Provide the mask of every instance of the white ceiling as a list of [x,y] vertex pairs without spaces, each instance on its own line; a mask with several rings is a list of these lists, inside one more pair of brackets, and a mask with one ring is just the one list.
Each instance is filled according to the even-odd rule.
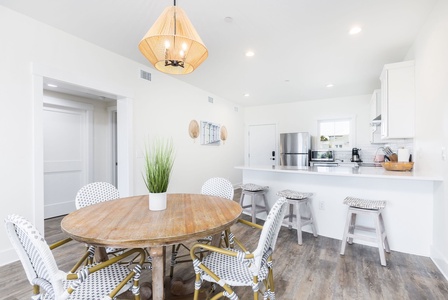
[[[177,0],[177,5],[184,9],[209,50],[209,57],[199,68],[189,75],[179,75],[175,77],[242,106],[248,106],[368,94],[380,86],[378,78],[384,64],[401,61],[405,58],[418,32],[437,0]],[[0,0],[0,4],[143,64],[150,65],[138,50],[138,43],[164,9],[174,3],[168,0],[5,0]],[[349,29],[355,25],[362,26],[362,32],[354,37],[348,34]],[[247,50],[255,51],[255,56],[250,58],[244,56]],[[233,22],[226,22],[225,17],[231,17]],[[333,88],[325,88],[328,83],[334,84]],[[251,97],[243,97],[246,92]]]

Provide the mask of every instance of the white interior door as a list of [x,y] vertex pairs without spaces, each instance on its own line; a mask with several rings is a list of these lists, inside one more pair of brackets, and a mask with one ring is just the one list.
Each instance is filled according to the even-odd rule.
[[249,126],[248,160],[250,166],[257,166],[276,165],[277,159],[276,128],[276,124],[266,124],[262,125],[253,125]]
[[44,145],[44,217],[48,218],[56,216],[63,215],[75,210],[75,196],[80,187],[88,183],[91,175],[92,115],[93,106],[86,104],[64,100],[58,101],[54,99],[45,99],[53,103],[44,102],[43,123]]

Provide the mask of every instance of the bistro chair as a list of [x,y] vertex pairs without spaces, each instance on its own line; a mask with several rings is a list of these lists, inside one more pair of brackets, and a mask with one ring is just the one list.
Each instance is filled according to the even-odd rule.
[[[213,300],[225,297],[234,300],[239,299],[231,287],[238,286],[248,286],[252,287],[254,300],[258,299],[260,293],[262,293],[264,299],[269,299],[274,300],[275,296],[272,255],[274,251],[277,238],[287,207],[287,202],[286,198],[280,198],[271,209],[263,226],[252,223],[251,226],[262,229],[258,245],[254,252],[249,252],[235,237],[235,241],[242,249],[242,251],[230,248],[221,248],[208,245],[196,244],[191,248],[190,254],[193,260],[193,264],[196,276],[194,299],[197,300],[199,296],[199,290],[204,280],[215,284],[219,284],[224,290],[210,298]],[[199,257],[196,251],[202,248],[207,249],[210,253],[204,257]],[[262,283],[264,287],[262,292],[260,285]],[[244,223],[251,223],[247,221]]]
[[[78,192],[75,198],[75,204],[77,209],[78,209],[92,205],[102,202],[118,199],[120,197],[118,189],[113,185],[107,182],[93,182],[82,187]],[[99,261],[103,260],[107,260],[109,255],[119,255],[126,249],[118,248],[106,247],[105,249],[101,248],[98,252],[97,257]],[[145,248],[148,266],[146,268],[151,270],[151,258],[149,254]]]
[[[21,261],[28,279],[33,288],[33,294],[32,299],[78,299],[82,300],[89,299],[114,299],[118,295],[131,290],[136,300],[140,300],[140,289],[139,280],[143,263],[145,259],[145,252],[141,249],[133,249],[109,260],[98,264],[92,264],[78,268],[79,264],[67,273],[59,269],[49,246],[43,237],[32,224],[22,217],[15,215],[9,215],[5,221],[7,234]],[[117,263],[120,260],[130,256],[139,256],[139,263],[131,270]],[[85,258],[90,254],[86,253]]]
[[[216,196],[228,199],[233,201],[234,193],[234,189],[232,184],[228,179],[217,177],[208,179],[202,186],[201,189],[201,194],[206,195]],[[181,248],[186,249],[189,253],[190,249],[186,245],[182,244],[172,245],[172,252],[170,274],[171,279],[174,274],[174,268],[175,264],[180,263],[187,262],[191,262],[191,260],[188,253],[183,255],[178,255]],[[209,236],[198,240],[198,242],[203,243],[210,243],[213,237]],[[223,233],[222,237],[228,242],[228,234]]]
[[119,197],[119,192],[117,188],[113,185],[109,183],[105,182],[93,182],[82,187],[78,192],[75,198],[76,209],[78,209],[98,203],[111,200],[118,199]]

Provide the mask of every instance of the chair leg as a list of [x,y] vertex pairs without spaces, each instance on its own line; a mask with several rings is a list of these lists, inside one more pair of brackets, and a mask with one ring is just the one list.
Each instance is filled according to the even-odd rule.
[[384,221],[382,215],[382,213],[381,212],[379,216],[380,220],[380,224],[382,228],[382,232],[384,233],[384,247],[387,253],[390,253],[390,249],[387,236],[386,230],[384,225]]
[[382,233],[380,223],[380,214],[379,212],[375,219],[375,227],[377,238],[378,248],[380,256],[381,265],[384,266],[386,266],[386,262],[385,255],[383,247],[382,237]]
[[269,207],[269,206],[266,195],[264,192],[262,195],[264,202],[266,214],[268,215],[270,210]]
[[242,206],[243,206],[245,194],[244,195],[244,191],[241,192],[240,203],[239,201],[241,207]]
[[352,216],[352,212],[349,210],[347,215],[345,228],[344,231],[342,240],[341,244],[341,248],[340,255],[344,255],[345,254],[345,250],[347,242],[347,236],[349,232],[350,229],[349,229],[351,222]]
[[289,207],[288,224],[288,228],[291,229],[292,229],[293,214],[294,212],[294,205],[291,203],[289,203]]
[[296,215],[296,224],[297,230],[298,244],[301,245],[302,245],[302,228],[301,230],[302,225],[302,221],[300,209],[300,203],[296,201],[295,205],[294,203]]
[[[356,225],[356,220],[357,214],[353,212],[351,212],[350,224],[349,229],[349,233],[353,235]],[[353,237],[349,237],[348,242],[350,245],[353,244]]]
[[251,199],[252,211],[252,222],[255,223],[256,223],[256,195],[251,195]]
[[316,227],[314,222],[315,222],[314,214],[311,206],[308,199],[308,201],[306,201],[306,206],[309,212],[310,218],[310,223],[314,237],[318,237]]

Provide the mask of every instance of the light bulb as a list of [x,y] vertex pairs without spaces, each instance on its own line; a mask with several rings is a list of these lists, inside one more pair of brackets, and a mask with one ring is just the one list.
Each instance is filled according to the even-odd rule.
[[165,47],[167,50],[170,46],[170,44],[169,40],[166,40],[165,43]]

